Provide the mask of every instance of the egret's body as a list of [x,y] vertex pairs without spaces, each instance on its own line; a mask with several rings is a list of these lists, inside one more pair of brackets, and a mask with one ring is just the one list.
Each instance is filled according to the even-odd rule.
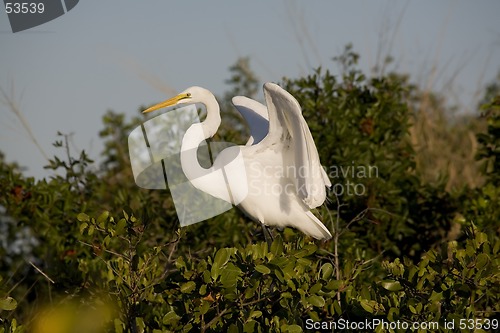
[[[331,184],[320,163],[316,147],[297,101],[287,92],[275,84],[265,83],[264,90],[267,107],[256,101],[240,96],[233,98],[233,103],[249,123],[251,132],[251,137],[245,146],[236,146],[227,148],[218,155],[211,168],[202,168],[197,159],[197,149],[200,143],[215,134],[221,122],[219,106],[214,96],[208,90],[198,87],[192,87],[175,97],[145,110],[148,112],[172,105],[183,104],[201,103],[206,106],[207,116],[203,122],[194,124],[187,130],[182,140],[181,153],[181,164],[183,171],[194,187],[213,196],[234,204],[253,220],[264,225],[279,227],[291,226],[317,239],[330,239],[331,235],[327,228],[309,210],[323,204],[326,197],[326,190]],[[243,161],[246,177],[236,176],[243,166],[234,162],[236,156]],[[214,172],[223,169],[225,174]]]

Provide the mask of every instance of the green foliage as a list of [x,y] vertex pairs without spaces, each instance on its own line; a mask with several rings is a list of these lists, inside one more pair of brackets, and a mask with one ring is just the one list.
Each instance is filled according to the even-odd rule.
[[[303,332],[308,320],[321,321],[378,319],[393,322],[436,321],[443,332],[445,322],[496,317],[500,310],[500,271],[498,145],[500,136],[498,98],[484,107],[489,126],[486,133],[478,134],[479,149],[478,158],[483,164],[484,187],[453,192],[446,190],[445,181],[428,182],[416,164],[416,153],[409,136],[412,115],[407,105],[413,88],[404,76],[393,74],[368,79],[357,67],[359,56],[349,47],[336,60],[342,72],[337,77],[321,67],[305,78],[284,79],[284,86],[299,100],[325,166],[335,187],[329,192],[329,201],[317,212],[335,237],[329,242],[315,242],[290,227],[276,233],[271,248],[257,232],[260,228],[234,209],[202,223],[180,228],[170,192],[139,189],[134,183],[127,151],[127,134],[145,119],[139,116],[129,120],[123,115],[109,111],[103,118],[104,161],[98,169],[83,151],[75,157],[68,144],[68,135],[62,134],[55,144],[63,154],[48,162],[54,176],[40,181],[24,177],[17,164],[7,164],[0,153],[0,332],[66,332],[77,328],[90,332],[157,332],[180,331],[222,332]],[[252,95],[256,93],[257,79],[250,69],[248,59],[241,59],[231,69],[231,93]],[[228,124],[216,140],[245,141],[235,116],[230,115]],[[228,96],[222,104],[224,114],[229,111]]]
[[482,133],[478,135],[478,140],[481,146],[478,152],[478,158],[485,160],[485,168],[484,172],[493,185],[498,186],[500,183],[500,176],[497,171],[500,169],[500,93],[488,103],[483,105],[482,108],[484,110],[488,125],[486,133]]
[[[405,78],[394,75],[367,79],[356,66],[359,57],[349,46],[338,59],[344,72],[339,79],[326,70],[318,69],[314,74],[295,80],[286,80],[285,88],[298,99],[317,144],[322,163],[326,166],[333,185],[329,210],[338,209],[344,225],[356,220],[342,241],[355,247],[373,248],[372,256],[383,251],[399,257],[403,252],[417,259],[425,249],[422,244],[432,245],[442,239],[456,210],[457,202],[443,190],[443,183],[436,186],[421,182],[415,168],[415,155],[409,139],[410,115],[406,102],[409,90]],[[361,233],[368,235],[361,239],[356,235]]]
[[467,239],[462,249],[457,241],[452,241],[438,249],[429,251],[422,256],[420,263],[414,264],[405,260],[404,264],[397,259],[393,262],[386,261],[382,262],[382,266],[388,273],[387,278],[378,284],[377,302],[384,308],[388,320],[394,321],[399,319],[416,322],[449,321],[464,319],[475,319],[479,311],[482,318],[492,318],[500,309],[499,303],[500,287],[500,239],[490,238],[471,223],[466,230]]
[[239,58],[229,69],[232,77],[225,82],[230,85],[231,89],[226,95],[229,99],[237,95],[241,95],[246,96],[254,99],[257,93],[260,88],[259,81],[253,72],[250,67],[250,60],[248,57]]
[[172,309],[166,323],[171,330],[249,331],[253,332],[291,330],[290,323],[300,323],[302,317],[307,315],[318,316],[325,304],[325,298],[336,292],[322,287],[329,282],[318,275],[317,259],[314,255],[318,247],[313,244],[285,244],[277,237],[269,250],[266,243],[251,244],[244,247],[220,248],[205,260],[194,262],[188,258],[180,257],[175,262],[177,270],[170,279],[161,285],[165,292],[181,296],[172,297]]

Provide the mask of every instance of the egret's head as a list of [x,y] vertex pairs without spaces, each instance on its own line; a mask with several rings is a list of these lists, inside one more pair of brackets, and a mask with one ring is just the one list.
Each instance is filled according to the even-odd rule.
[[176,96],[169,99],[165,101],[152,106],[142,112],[145,113],[151,112],[159,109],[181,104],[189,104],[200,103],[204,101],[207,96],[213,96],[209,91],[205,89],[200,87],[195,86],[187,89],[182,92]]

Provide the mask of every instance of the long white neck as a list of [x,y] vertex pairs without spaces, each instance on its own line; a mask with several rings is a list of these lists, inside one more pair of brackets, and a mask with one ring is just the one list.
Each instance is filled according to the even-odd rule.
[[183,137],[180,156],[182,169],[185,175],[192,185],[198,189],[228,202],[232,202],[229,196],[228,198],[227,190],[220,172],[214,172],[213,167],[207,169],[201,166],[198,160],[198,156],[197,151],[200,144],[215,134],[220,125],[221,121],[219,106],[214,96],[212,95],[202,103],[205,105],[207,113],[206,119],[200,123],[196,123],[190,126]]
[[181,151],[197,149],[200,144],[205,140],[212,137],[217,131],[221,123],[220,111],[218,102],[212,94],[207,100],[203,102],[206,108],[207,114],[206,118],[203,122],[194,124],[189,127],[184,136],[182,142]]

